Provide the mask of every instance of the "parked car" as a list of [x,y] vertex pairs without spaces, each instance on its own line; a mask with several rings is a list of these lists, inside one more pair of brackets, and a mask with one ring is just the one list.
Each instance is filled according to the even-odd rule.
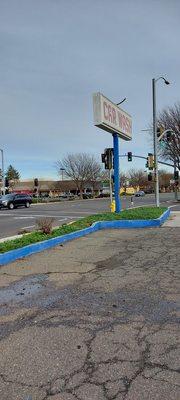
[[93,197],[92,193],[86,192],[88,193],[83,193],[83,199],[92,199]]
[[29,208],[31,203],[32,203],[32,199],[30,195],[24,194],[19,194],[11,193],[13,194],[8,194],[1,197],[0,200],[0,208],[8,208],[12,210],[13,209],[22,206],[26,206],[24,207]]
[[105,198],[110,197],[110,193],[101,193],[97,196],[95,197],[97,198]]
[[145,192],[143,191],[139,191],[135,193],[135,197],[141,197],[145,196]]

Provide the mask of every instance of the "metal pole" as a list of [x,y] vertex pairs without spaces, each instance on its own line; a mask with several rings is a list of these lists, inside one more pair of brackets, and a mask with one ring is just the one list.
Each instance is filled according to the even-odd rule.
[[5,181],[4,166],[4,153],[2,149],[0,149],[1,153],[2,161],[2,180],[3,190],[2,191],[4,196],[5,194]]
[[[175,199],[177,202],[178,198],[178,191],[176,183],[176,181],[174,181],[174,187]],[[175,173],[177,169],[176,168],[176,159],[174,162],[174,175],[175,177]]]
[[152,82],[152,88],[153,106],[153,135],[154,153],[154,170],[155,188],[155,196],[156,206],[159,207],[159,184],[158,167],[157,148],[157,130],[156,111],[156,89],[155,87],[156,81],[153,77]]
[[110,168],[109,173],[109,181],[110,195],[110,206],[112,203],[112,187],[111,172],[112,171]]
[[117,213],[121,211],[120,195],[119,192],[120,187],[119,170],[119,147],[118,136],[115,132],[115,134],[113,134],[113,138],[114,156],[114,182],[115,200],[115,206],[116,204],[115,212]]
[[[163,162],[158,160],[158,163],[169,166],[174,168],[174,165],[169,163]],[[143,159],[147,160],[147,157],[135,155],[133,153],[132,157]],[[119,157],[127,157],[127,154],[123,154],[125,155],[119,155]]]

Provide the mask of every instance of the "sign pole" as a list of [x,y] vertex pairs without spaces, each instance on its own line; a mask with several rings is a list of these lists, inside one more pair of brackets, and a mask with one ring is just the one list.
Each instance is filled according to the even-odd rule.
[[120,191],[119,173],[119,149],[118,134],[114,132],[113,137],[114,156],[114,182],[115,200],[115,207],[116,205],[115,212],[117,213],[121,211],[121,207],[119,189]]
[[109,173],[109,181],[110,195],[110,206],[112,203],[112,180],[111,171],[112,171],[110,168]]

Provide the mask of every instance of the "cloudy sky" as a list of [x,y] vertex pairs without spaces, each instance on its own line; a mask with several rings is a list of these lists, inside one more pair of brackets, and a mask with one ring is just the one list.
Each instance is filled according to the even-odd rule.
[[[152,148],[148,133],[140,130],[147,128],[152,119],[152,78],[164,75],[172,84],[168,86],[164,85],[162,80],[157,83],[157,105],[158,111],[180,100],[180,58],[179,53],[180,31],[180,0],[35,0],[0,0],[0,148],[4,149],[6,166],[10,163],[19,170],[22,178],[39,177],[47,177],[58,178],[53,164],[69,152],[86,152],[96,155],[99,160],[104,148],[112,146],[112,138],[110,134],[93,126],[92,93],[99,91],[116,103],[126,97],[123,107],[133,117],[133,138],[131,142],[120,141],[120,154],[131,151],[135,154],[146,155]],[[129,166],[144,168],[144,163],[140,161],[129,164],[126,159],[121,159],[121,169],[126,170]]]

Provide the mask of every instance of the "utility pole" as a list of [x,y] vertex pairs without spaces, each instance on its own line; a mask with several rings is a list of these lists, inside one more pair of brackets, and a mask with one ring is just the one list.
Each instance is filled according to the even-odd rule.
[[64,168],[60,168],[60,169],[62,176],[62,182],[63,180],[64,175],[63,174],[65,170]]
[[159,179],[158,168],[157,149],[157,130],[156,111],[156,89],[155,84],[156,86],[156,81],[153,77],[152,82],[152,87],[153,105],[153,137],[154,155],[154,171],[155,189],[155,198],[156,206],[159,207]]
[[156,205],[158,208],[160,204],[159,199],[159,180],[158,167],[157,148],[158,139],[157,138],[157,127],[156,108],[156,82],[161,79],[162,80],[163,80],[166,85],[169,85],[169,81],[168,81],[162,76],[160,76],[160,77],[156,79],[154,77],[152,80],[152,90],[153,110],[153,135],[154,155],[154,168],[155,188],[155,197]]
[[[174,181],[174,186],[175,200],[176,202],[178,199],[178,190],[177,183],[178,182]],[[176,165],[176,159],[174,162],[174,176],[175,178],[175,174],[177,170]]]
[[4,154],[3,149],[0,149],[1,153],[2,165],[2,180],[3,190],[2,191],[4,196],[5,194],[5,180],[4,165]]

